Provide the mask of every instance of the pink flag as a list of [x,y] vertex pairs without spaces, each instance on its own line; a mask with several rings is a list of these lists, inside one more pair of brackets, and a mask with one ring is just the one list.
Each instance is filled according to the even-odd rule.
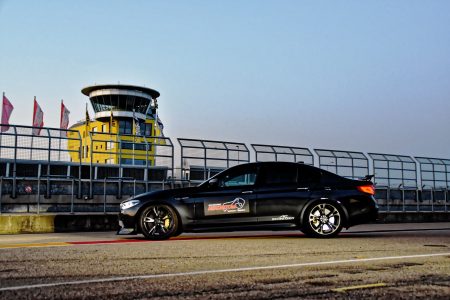
[[[65,106],[61,100],[61,106],[60,123],[60,128],[62,129],[66,129],[68,128],[69,120],[69,116],[70,112]],[[65,136],[64,132],[62,130],[61,135],[61,136]]]
[[38,128],[33,128],[33,132],[32,130],[33,135],[40,135],[41,128],[44,126],[43,117],[43,112],[39,105],[38,104],[35,97],[34,102],[33,121],[33,125],[31,126]]
[[[7,125],[9,125],[9,119],[14,108],[13,106],[3,93],[2,113],[1,123]],[[10,127],[8,126],[1,126],[1,132],[5,132],[9,130]]]

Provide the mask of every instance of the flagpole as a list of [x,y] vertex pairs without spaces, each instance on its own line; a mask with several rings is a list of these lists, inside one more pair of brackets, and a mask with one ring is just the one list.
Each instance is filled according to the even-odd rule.
[[[88,141],[87,140],[89,132],[88,131],[88,121],[89,123],[88,116],[88,105],[86,102],[86,113],[85,130],[85,136],[86,136],[84,140],[86,147],[88,143]],[[88,153],[84,151],[85,148],[84,145],[82,150],[83,152],[83,157],[86,158]],[[85,154],[87,155],[84,155]]]
[[[60,160],[61,152],[61,142],[62,136],[61,138],[62,130],[61,130],[60,130],[59,143],[58,154],[58,161]],[[63,100],[61,98],[61,105],[60,122],[60,129],[61,129],[61,126],[63,116],[62,113],[63,113],[62,108],[63,104]]]
[[135,162],[135,156],[136,140],[136,123],[135,114],[135,110],[133,107],[133,132],[132,130],[133,136],[133,166]]
[[30,156],[30,160],[32,160],[33,143],[34,133],[34,124],[35,110],[36,100],[36,96],[34,96],[33,114],[32,127],[31,135],[31,139]]
[[[0,158],[1,156],[2,144],[3,128],[1,128],[0,139]],[[3,92],[2,103],[2,120],[3,118],[4,108],[4,104],[5,92]]]
[[109,133],[110,135],[112,131],[113,115],[112,107],[111,105],[110,113],[109,128]]

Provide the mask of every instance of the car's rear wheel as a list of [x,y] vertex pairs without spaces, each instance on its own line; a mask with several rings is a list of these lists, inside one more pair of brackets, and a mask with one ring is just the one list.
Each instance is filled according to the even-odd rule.
[[312,205],[306,209],[304,217],[303,228],[304,232],[308,235],[314,237],[324,238],[328,238],[336,236],[341,231],[343,227],[344,215],[341,209],[338,204],[330,202],[317,202]]
[[177,235],[178,229],[178,218],[176,213],[173,208],[167,205],[161,204],[153,205],[146,208],[142,213],[140,219],[140,224],[141,230],[144,235],[147,239],[156,240],[162,240],[167,239],[173,236]]

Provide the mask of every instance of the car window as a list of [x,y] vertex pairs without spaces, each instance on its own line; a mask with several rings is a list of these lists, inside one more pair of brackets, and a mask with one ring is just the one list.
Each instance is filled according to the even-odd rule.
[[261,185],[263,186],[286,185],[297,185],[297,166],[292,164],[282,164],[280,165],[272,165],[266,166],[262,168],[262,172]]
[[307,165],[302,165],[300,166],[299,167],[298,176],[298,180],[299,186],[305,187],[316,186],[320,185],[322,174],[320,169],[315,168],[306,166]]
[[226,175],[219,180],[219,187],[225,187],[250,186],[255,184],[256,178],[256,170],[243,170],[240,172],[234,172],[230,174]]

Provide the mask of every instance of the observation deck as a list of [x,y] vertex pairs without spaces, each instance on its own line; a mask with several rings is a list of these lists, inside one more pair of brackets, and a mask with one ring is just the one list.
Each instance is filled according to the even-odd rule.
[[111,111],[113,112],[113,116],[116,117],[133,118],[133,111],[136,118],[143,120],[148,119],[147,115],[151,116],[155,114],[157,107],[157,99],[161,94],[156,90],[144,87],[131,85],[111,84],[107,84],[105,85],[97,85],[85,87],[81,91],[84,95],[88,96],[95,113],[95,119],[99,120],[111,117]]

